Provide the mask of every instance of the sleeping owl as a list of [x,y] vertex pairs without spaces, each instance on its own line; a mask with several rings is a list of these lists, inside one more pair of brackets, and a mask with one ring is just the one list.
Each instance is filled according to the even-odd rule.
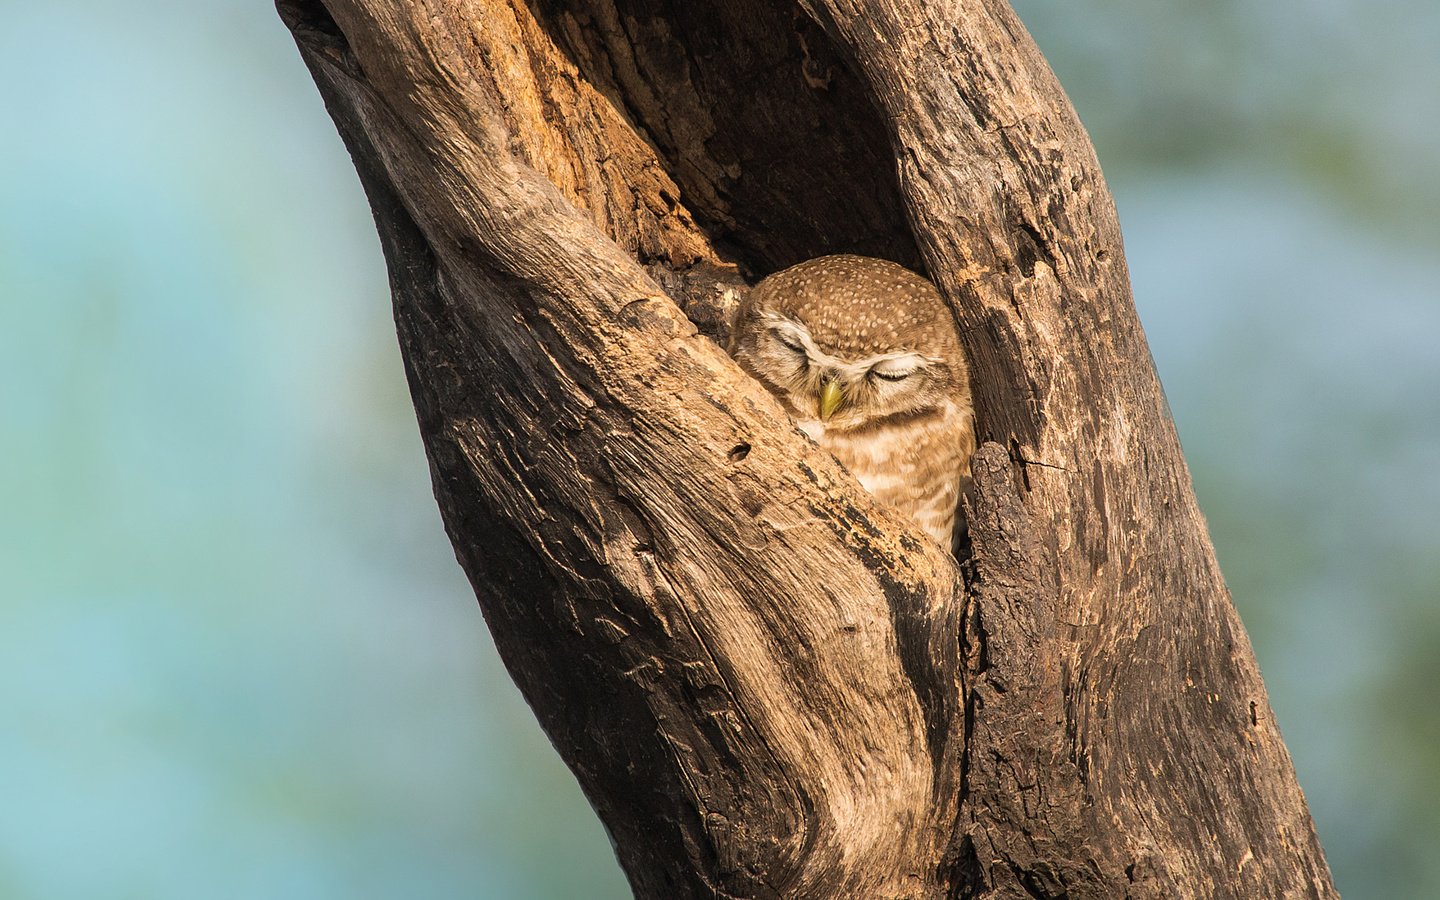
[[963,529],[956,527],[958,499],[968,485],[975,437],[967,367],[952,314],[930,282],[891,261],[838,254],[809,260],[767,277],[757,285],[737,310],[728,352],[775,396],[803,431],[831,453],[877,498],[910,517],[940,544],[953,550]]

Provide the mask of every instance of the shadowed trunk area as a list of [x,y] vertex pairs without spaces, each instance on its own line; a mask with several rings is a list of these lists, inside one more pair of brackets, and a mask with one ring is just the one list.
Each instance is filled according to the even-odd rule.
[[904,216],[889,134],[862,81],[851,72],[818,26],[796,6],[771,2],[705,4],[638,0],[582,3],[533,0],[527,6],[580,74],[629,119],[676,181],[686,206],[717,249],[755,278],[815,256],[843,251],[881,257],[918,269],[922,264]]

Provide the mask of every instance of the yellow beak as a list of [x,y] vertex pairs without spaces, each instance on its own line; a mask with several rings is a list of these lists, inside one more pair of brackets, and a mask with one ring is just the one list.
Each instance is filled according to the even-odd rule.
[[818,406],[820,419],[825,422],[839,409],[844,405],[845,397],[839,384],[831,379],[823,381],[820,389]]

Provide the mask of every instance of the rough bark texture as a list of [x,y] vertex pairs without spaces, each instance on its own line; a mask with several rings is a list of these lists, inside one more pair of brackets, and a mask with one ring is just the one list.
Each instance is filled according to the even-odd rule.
[[[1088,140],[1048,68],[1004,0],[280,0],[279,6],[352,153],[371,201],[389,264],[401,345],[444,521],[510,670],[611,833],[638,897],[1331,897],[1336,895],[1246,639],[1222,582],[1131,299],[1115,213]],[[981,447],[970,509],[972,556],[961,566],[870,498],[836,462],[808,441],[712,341],[743,284],[798,260],[838,250],[888,257],[929,273],[952,305],[973,363]]]

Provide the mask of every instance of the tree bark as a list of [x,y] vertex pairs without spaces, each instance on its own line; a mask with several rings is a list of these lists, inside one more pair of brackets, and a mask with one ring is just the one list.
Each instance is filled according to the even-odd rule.
[[[1337,897],[1248,643],[1223,584],[1130,295],[1117,218],[1087,137],[1044,61],[1005,0],[280,0],[278,5],[352,154],[374,211],[390,271],[400,343],[443,519],[508,668],[605,824],[639,898]],[[748,282],[799,260],[840,250],[887,257],[929,274],[954,309],[972,365],[981,448],[968,507],[971,554],[960,564],[870,497],[718,349],[727,311]]]

